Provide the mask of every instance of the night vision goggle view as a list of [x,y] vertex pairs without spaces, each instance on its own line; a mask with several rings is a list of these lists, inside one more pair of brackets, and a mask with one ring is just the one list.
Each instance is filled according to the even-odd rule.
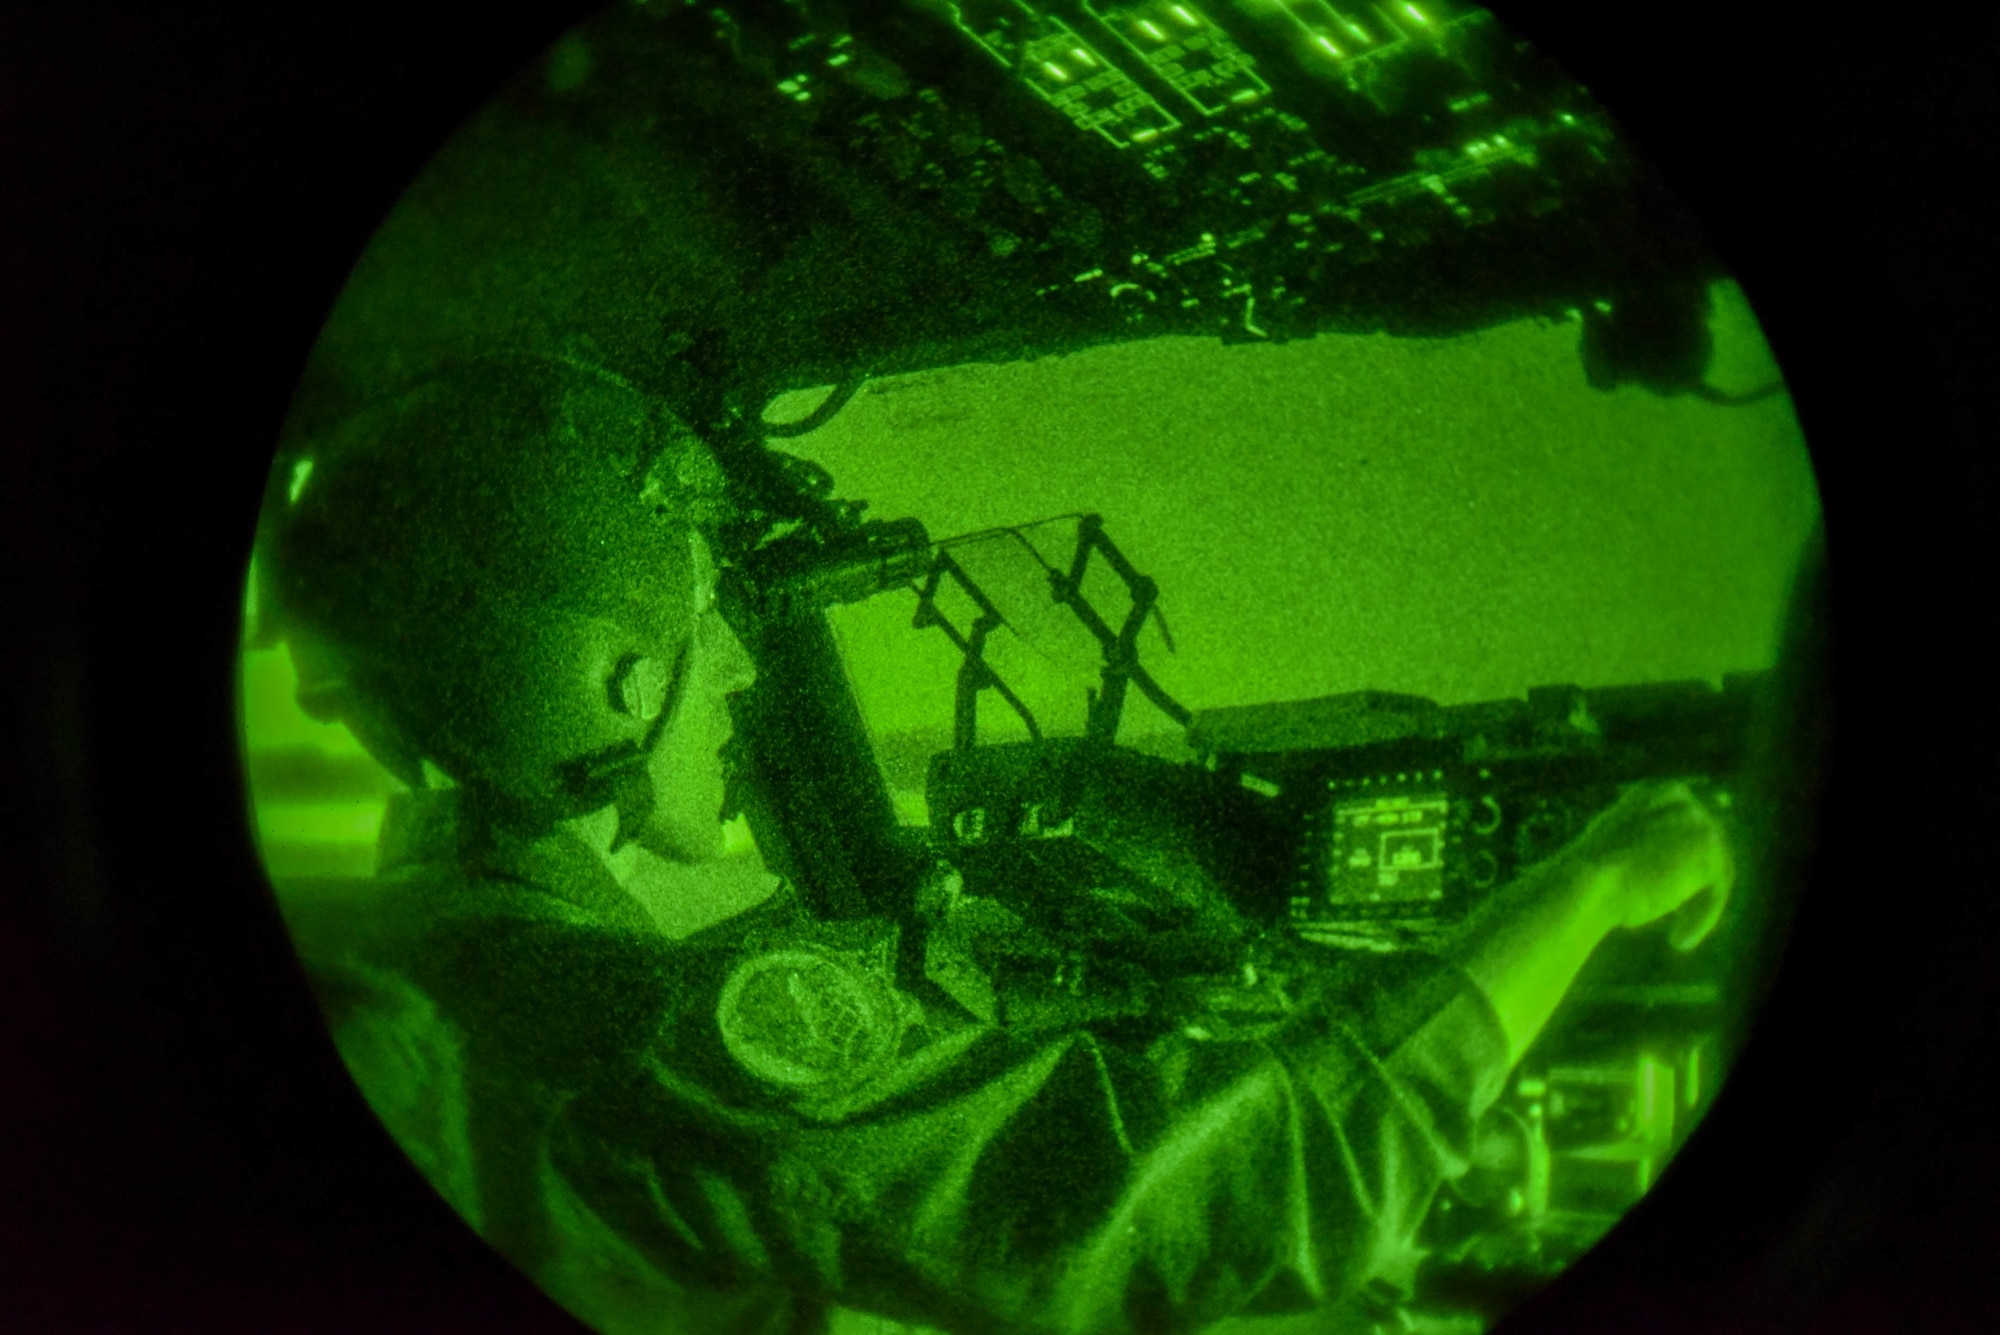
[[242,732],[264,865],[354,1082],[419,1170],[480,1234],[579,1319],[602,1331],[1482,1331],[1598,1241],[1654,1184],[1728,1075],[1792,888],[1760,877],[1770,813],[1796,780],[1777,762],[1788,605],[1820,577],[1818,497],[1802,434],[1753,311],[1689,219],[1588,93],[1474,7],[1291,0],[907,0],[858,13],[773,0],[626,5],[568,34],[444,146],[363,255],[308,364],[271,474],[246,601]]

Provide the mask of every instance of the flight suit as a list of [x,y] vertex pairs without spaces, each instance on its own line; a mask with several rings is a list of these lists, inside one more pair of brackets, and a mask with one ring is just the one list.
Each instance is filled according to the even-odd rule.
[[837,1308],[954,1333],[1196,1331],[1234,1313],[1305,1312],[1348,1300],[1366,1284],[1408,1275],[1412,1237],[1441,1179],[1464,1171],[1471,1130],[1506,1078],[1505,1039],[1488,1000],[1455,965],[1414,954],[1327,963],[1266,1023],[1248,1029],[1186,1020],[1156,1025],[995,1023],[897,975],[897,925],[814,921],[790,892],[678,942],[661,934],[585,845],[565,835],[511,841],[455,820],[451,793],[414,794],[385,833],[377,907],[338,943],[303,942],[340,1047],[370,1103],[433,1184],[488,1240],[588,1323],[610,1332],[818,1331]]

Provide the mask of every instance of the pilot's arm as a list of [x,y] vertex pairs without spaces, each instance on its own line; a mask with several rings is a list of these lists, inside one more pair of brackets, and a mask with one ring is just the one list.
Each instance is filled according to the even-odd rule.
[[1557,855],[1533,867],[1480,906],[1447,949],[1492,1003],[1507,1037],[1509,1065],[1516,1063],[1540,1032],[1597,945],[1615,928],[1643,926],[1670,915],[1674,946],[1688,950],[1705,938],[1719,920],[1735,874],[1728,844],[1715,817],[1681,784],[1636,786]]
[[[556,1161],[609,1220],[672,1275],[717,1286],[777,1277],[829,1300],[955,1331],[1166,1332],[1195,1329],[1233,1312],[1299,1310],[1339,1300],[1403,1256],[1440,1180],[1464,1171],[1472,1129],[1598,940],[1615,926],[1658,918],[1728,874],[1716,828],[1682,791],[1642,789],[1601,818],[1568,852],[1522,878],[1464,927],[1447,958],[1404,956],[1328,969],[1280,1029],[1253,1039],[1212,1041],[1181,1030],[1134,1049],[1081,1029],[1035,1033],[905,1018],[888,1060],[871,1058],[866,1026],[885,1022],[865,964],[806,942],[716,958],[722,1005],[696,973],[683,994],[697,1003],[667,1025],[636,1071],[573,1105],[557,1136]],[[842,1075],[842,1053],[860,1054],[868,1070]]]

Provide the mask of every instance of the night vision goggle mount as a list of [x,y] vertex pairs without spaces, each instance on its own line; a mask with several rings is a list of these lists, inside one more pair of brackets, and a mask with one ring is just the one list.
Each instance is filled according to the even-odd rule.
[[[1075,547],[1067,567],[1052,566],[1016,528],[992,534],[1013,539],[1046,571],[1053,601],[1071,611],[1102,649],[1101,685],[1090,692],[1085,737],[1107,744],[1115,740],[1128,688],[1133,686],[1178,725],[1187,726],[1191,713],[1171,698],[1139,662],[1138,637],[1149,618],[1157,624],[1171,653],[1172,639],[1158,605],[1158,584],[1138,571],[1106,534],[1101,515],[1079,515]],[[1042,741],[1044,733],[1031,711],[985,659],[988,636],[1006,623],[1003,613],[946,546],[940,549],[917,591],[918,609],[913,625],[940,628],[962,655],[955,692],[954,749],[969,750],[977,745],[977,704],[980,691],[992,690],[1019,716],[1033,740]],[[1083,592],[1093,555],[1118,576],[1130,600],[1121,624],[1115,630]],[[955,625],[938,599],[947,579],[978,609],[968,626]]]

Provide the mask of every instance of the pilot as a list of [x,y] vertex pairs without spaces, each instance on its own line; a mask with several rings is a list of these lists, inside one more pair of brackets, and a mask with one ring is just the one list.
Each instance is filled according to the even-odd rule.
[[[753,687],[754,665],[715,605],[716,564],[703,536],[724,502],[718,465],[668,411],[614,374],[571,362],[522,356],[448,366],[310,446],[278,474],[260,547],[312,713],[344,720],[409,788],[384,824],[374,899],[339,928],[299,939],[340,1049],[369,1102],[430,1181],[475,1228],[573,1313],[604,1332],[1165,1332],[1239,1328],[1330,1308],[1408,1280],[1413,1236],[1439,1183],[1465,1170],[1474,1126],[1601,939],[1669,916],[1681,946],[1713,927],[1732,879],[1729,853],[1715,820],[1681,787],[1637,787],[1565,849],[1490,897],[1443,951],[1326,964],[1292,986],[1276,1019],[1254,1028],[995,1023],[900,974],[896,935],[921,924],[815,921],[789,887],[725,845],[722,811],[731,694]],[[959,910],[946,878],[931,925]]]

